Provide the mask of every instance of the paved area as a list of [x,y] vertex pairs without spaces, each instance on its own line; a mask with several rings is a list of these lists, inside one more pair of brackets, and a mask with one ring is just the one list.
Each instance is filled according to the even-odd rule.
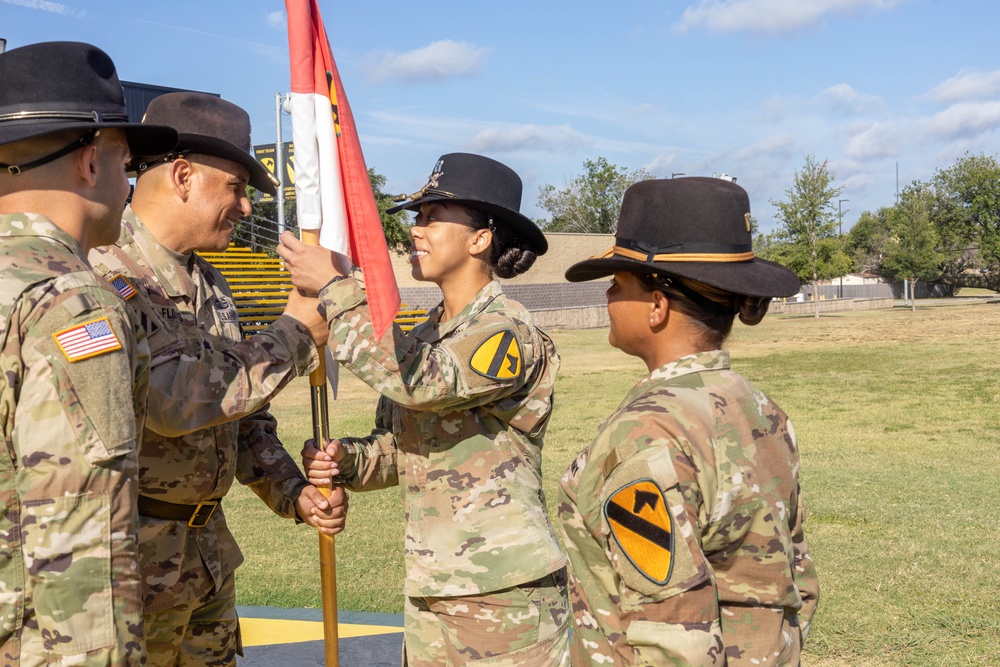
[[[244,657],[237,660],[239,667],[325,667],[322,620],[322,612],[316,609],[293,609],[242,606],[238,608],[244,647]],[[342,611],[338,613],[339,631],[339,662],[342,667],[398,667],[401,661],[403,615]]]

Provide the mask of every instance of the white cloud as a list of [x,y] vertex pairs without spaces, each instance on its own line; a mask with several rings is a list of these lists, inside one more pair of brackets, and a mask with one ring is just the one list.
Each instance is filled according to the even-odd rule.
[[85,18],[87,14],[86,11],[65,5],[61,3],[44,0],[0,0],[6,4],[15,5],[51,13],[81,18]]
[[567,125],[553,126],[540,126],[530,124],[524,125],[500,127],[501,126],[488,127],[478,132],[468,143],[468,148],[473,151],[494,152],[509,152],[521,150],[564,150],[577,148],[588,144],[589,140]]
[[940,84],[928,93],[926,97],[933,101],[947,103],[973,99],[988,99],[995,98],[1000,92],[1000,70],[995,70],[991,72],[974,72],[964,71]]
[[658,107],[648,102],[637,105],[631,112],[631,115],[636,116],[651,112],[658,110]]
[[793,136],[785,134],[771,136],[755,144],[733,153],[730,158],[736,161],[746,161],[761,157],[776,157],[787,159],[799,154],[801,150],[796,140]]
[[285,12],[279,10],[279,11],[270,12],[266,13],[265,18],[267,25],[272,28],[282,28],[286,26],[286,16]]
[[891,157],[899,154],[902,137],[898,126],[881,123],[874,123],[857,132],[848,140],[844,151],[847,156],[853,159],[861,160]]
[[1000,126],[1000,101],[991,101],[987,102],[964,102],[952,105],[948,109],[936,114],[926,122],[924,129],[928,136],[934,138],[956,139],[973,137],[993,130]]
[[877,96],[866,95],[858,92],[849,84],[841,83],[830,87],[820,93],[819,99],[835,111],[840,111],[852,114],[856,114],[884,108],[884,104],[881,98]]
[[815,24],[826,14],[851,12],[864,9],[887,10],[906,0],[699,0],[698,4],[685,10],[679,22],[673,28],[681,32],[703,28],[713,32],[745,32],[771,34],[786,33]]
[[390,81],[405,83],[420,80],[436,80],[472,74],[477,70],[490,49],[485,47],[479,47],[467,42],[458,42],[451,40],[441,40],[415,50],[401,53],[390,51],[375,52],[366,58],[366,67],[369,80],[373,82]]

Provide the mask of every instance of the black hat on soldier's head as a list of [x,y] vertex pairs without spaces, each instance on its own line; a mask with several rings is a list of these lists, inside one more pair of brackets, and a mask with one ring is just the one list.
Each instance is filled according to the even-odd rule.
[[115,128],[123,130],[132,153],[162,153],[173,149],[177,138],[176,132],[169,127],[129,123],[126,112],[123,91],[111,58],[102,50],[92,45],[78,42],[47,42],[23,46],[0,54],[0,146],[34,138],[50,133],[69,130],[84,131]]
[[[151,101],[147,108],[143,122],[167,125],[176,129],[179,136],[175,152],[188,152],[224,158],[245,166],[249,173],[249,184],[255,188],[272,195],[277,193],[277,183],[271,173],[252,156],[250,116],[239,106],[210,94],[191,92],[175,92],[158,96]],[[140,173],[156,163],[161,154],[152,154],[135,159],[134,164]]]
[[692,279],[735,294],[757,297],[782,297],[794,295],[801,287],[797,276],[782,265],[755,257],[752,249],[749,199],[745,190],[734,183],[718,178],[688,177],[684,178],[641,181],[628,188],[624,196],[613,248],[602,255],[572,265],[566,272],[566,280],[577,282],[603,277],[616,271],[677,276]]
[[549,247],[543,233],[531,220],[519,213],[522,191],[521,178],[511,169],[498,161],[479,155],[463,153],[453,153],[440,156],[426,185],[414,194],[402,198],[411,200],[387,210],[390,214],[402,210],[418,210],[422,204],[436,202],[456,203],[491,214],[495,223],[507,226],[538,255],[544,254]]

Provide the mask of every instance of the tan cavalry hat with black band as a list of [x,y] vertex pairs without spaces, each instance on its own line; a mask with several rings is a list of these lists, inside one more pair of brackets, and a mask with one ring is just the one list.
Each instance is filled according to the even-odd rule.
[[794,295],[800,289],[800,281],[794,273],[782,265],[755,257],[752,247],[749,198],[745,190],[734,183],[717,178],[689,177],[683,178],[640,181],[632,186],[624,194],[614,246],[602,255],[572,265],[566,272],[566,280],[577,282],[601,278],[617,271],[671,275],[692,279],[731,293],[756,297],[782,297]]

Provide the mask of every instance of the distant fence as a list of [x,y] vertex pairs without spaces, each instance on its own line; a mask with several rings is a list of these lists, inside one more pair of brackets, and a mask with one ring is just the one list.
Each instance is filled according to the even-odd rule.
[[[825,299],[819,301],[821,313],[853,311],[861,311],[883,309],[892,309],[895,300],[891,297],[863,299]],[[774,300],[770,305],[768,312],[774,314],[810,314],[815,313],[816,305],[813,301],[799,302]]]

